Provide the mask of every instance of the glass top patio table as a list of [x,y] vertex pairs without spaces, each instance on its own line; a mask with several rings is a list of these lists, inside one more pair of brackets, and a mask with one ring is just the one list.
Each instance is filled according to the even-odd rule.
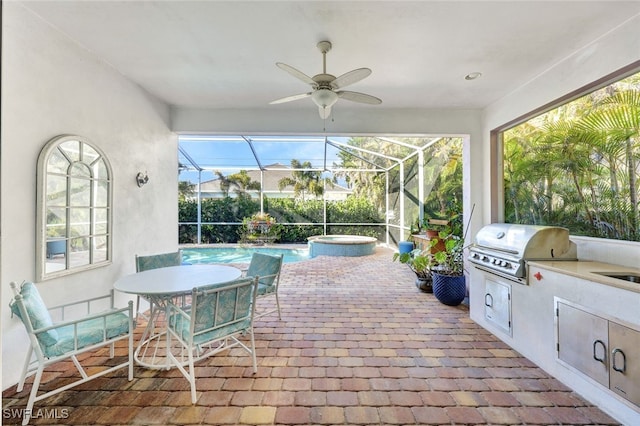
[[114,283],[114,289],[124,293],[142,295],[151,302],[151,309],[149,320],[135,351],[134,356],[137,363],[148,368],[169,368],[166,352],[172,348],[166,348],[166,339],[161,338],[166,335],[166,322],[164,318],[165,309],[168,301],[188,295],[195,288],[217,284],[224,284],[232,281],[240,277],[242,273],[240,269],[231,266],[221,265],[182,265],[153,269],[127,275],[120,278]]
[[241,271],[235,267],[223,265],[181,265],[148,270],[124,276],[118,279],[114,284],[114,289],[129,294],[138,294],[155,298],[170,297],[191,292],[193,288],[197,288],[208,285],[221,284],[232,281],[240,277]]

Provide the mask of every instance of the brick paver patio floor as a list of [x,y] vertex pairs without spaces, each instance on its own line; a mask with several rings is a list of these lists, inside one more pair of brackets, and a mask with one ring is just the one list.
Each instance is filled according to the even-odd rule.
[[[177,370],[151,370],[136,366],[134,382],[127,382],[125,369],[35,404],[37,409],[46,409],[64,419],[36,418],[35,424],[111,425],[126,424],[211,424],[389,425],[514,424],[617,424],[613,420],[472,321],[466,306],[451,307],[440,304],[432,295],[420,292],[413,284],[414,275],[406,266],[391,261],[392,251],[379,247],[375,255],[357,258],[319,257],[309,261],[284,265],[280,291],[283,311],[281,321],[274,315],[257,320],[255,327],[259,371],[253,376],[249,355],[237,348],[197,363],[198,403],[191,405],[188,383]],[[22,392],[16,394],[14,386],[3,393],[3,424],[17,424],[20,419],[11,416],[7,409],[24,407],[31,386],[27,384]],[[44,378],[44,387],[65,380],[73,366],[67,362]],[[107,350],[93,353],[87,361],[100,365],[106,361]]]

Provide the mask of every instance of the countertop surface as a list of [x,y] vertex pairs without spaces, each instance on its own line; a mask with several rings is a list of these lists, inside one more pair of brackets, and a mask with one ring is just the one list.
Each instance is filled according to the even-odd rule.
[[620,279],[605,276],[599,273],[605,273],[628,274],[640,275],[640,269],[618,265],[594,261],[528,261],[529,266],[535,266],[552,271],[565,274],[579,278],[635,292],[640,293],[640,283],[636,283]]

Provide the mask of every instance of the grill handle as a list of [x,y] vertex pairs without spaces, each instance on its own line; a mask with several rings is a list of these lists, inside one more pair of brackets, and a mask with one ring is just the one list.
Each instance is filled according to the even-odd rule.
[[494,306],[493,305],[493,297],[490,293],[486,293],[485,296],[485,306],[490,307]]

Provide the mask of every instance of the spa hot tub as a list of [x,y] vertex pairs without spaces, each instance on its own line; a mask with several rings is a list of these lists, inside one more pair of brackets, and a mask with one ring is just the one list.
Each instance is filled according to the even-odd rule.
[[308,237],[309,256],[312,258],[320,255],[333,256],[341,256],[352,257],[369,255],[374,253],[377,242],[377,238],[363,236],[349,235],[321,235]]

